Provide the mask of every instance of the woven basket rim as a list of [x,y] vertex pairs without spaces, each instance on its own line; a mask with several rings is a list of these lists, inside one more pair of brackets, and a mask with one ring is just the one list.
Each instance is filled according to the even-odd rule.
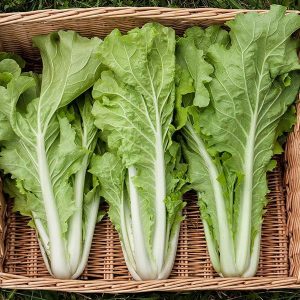
[[[266,12],[270,10],[266,9],[230,9],[226,8],[208,7],[189,8],[181,7],[170,7],[148,6],[143,7],[133,6],[122,6],[118,7],[110,6],[98,6],[100,7],[84,8],[78,7],[72,8],[68,8],[56,9],[52,8],[29,11],[0,12],[0,17],[5,16],[16,14],[17,15],[31,15],[36,13],[45,12],[51,12],[55,13],[71,11],[79,12],[84,11],[96,11],[100,10],[115,11],[129,10],[140,11],[156,11],[158,10],[163,12],[168,11],[185,11],[193,13],[197,12],[206,11],[215,11],[220,13],[225,12],[237,12],[237,11],[241,13],[246,12]],[[287,10],[287,12],[300,12],[299,10]]]
[[151,280],[147,281],[121,280],[97,280],[63,280],[51,278],[34,278],[4,273],[0,273],[0,288],[33,290],[38,289],[74,292],[93,293],[110,293],[114,294],[121,293],[136,293],[156,291],[174,292],[202,290],[251,290],[300,288],[300,283],[297,277],[268,277],[232,278],[202,278],[194,277],[179,279]]

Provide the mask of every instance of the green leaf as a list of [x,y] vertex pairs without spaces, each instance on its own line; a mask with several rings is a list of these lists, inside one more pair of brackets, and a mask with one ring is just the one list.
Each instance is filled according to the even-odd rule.
[[[93,96],[96,100],[92,112],[95,117],[95,125],[102,130],[110,152],[120,160],[121,168],[116,179],[122,189],[118,193],[120,199],[125,198],[126,206],[107,200],[111,206],[109,214],[123,241],[123,250],[129,270],[136,279],[155,279],[168,276],[171,267],[167,261],[172,259],[175,254],[170,254],[176,247],[177,239],[176,234],[171,236],[176,240],[175,246],[168,239],[173,229],[178,233],[180,221],[176,216],[180,216],[183,205],[181,198],[181,189],[184,172],[178,174],[175,162],[177,158],[178,146],[173,148],[172,136],[174,129],[171,124],[175,102],[175,34],[173,30],[158,24],[147,24],[140,29],[133,29],[126,35],[122,35],[119,30],[115,30],[107,36],[101,46],[101,59],[109,70],[102,72],[101,79],[94,85]],[[164,273],[163,268],[168,265],[168,274]],[[120,210],[126,211],[125,216]],[[165,257],[169,252],[169,258]]]
[[121,228],[121,223],[120,225],[121,216],[120,216],[122,209],[125,205],[126,200],[124,197],[124,181],[125,169],[120,158],[113,154],[108,152],[103,155],[104,156],[96,155],[93,156],[91,162],[91,167],[89,171],[91,173],[99,179],[100,185],[100,194],[109,204],[109,210],[108,214],[116,229],[120,233],[120,237],[122,241]]
[[[229,35],[231,40],[229,44],[217,40],[205,48],[195,42],[196,48],[204,51],[202,57],[198,58],[198,69],[211,77],[211,81],[205,80],[204,85],[209,93],[209,104],[203,108],[198,108],[198,102],[185,101],[184,95],[180,95],[182,106],[188,113],[183,133],[185,140],[185,156],[189,163],[189,176],[192,186],[198,191],[201,214],[205,222],[205,232],[211,258],[216,270],[224,276],[251,276],[255,274],[258,262],[262,219],[268,190],[266,174],[274,165],[272,155],[279,152],[277,140],[285,131],[289,131],[295,119],[293,110],[289,108],[292,104],[299,89],[299,74],[292,71],[300,69],[296,50],[297,42],[290,37],[300,26],[300,17],[295,14],[285,15],[285,8],[280,6],[272,6],[270,12],[262,15],[255,13],[242,14],[227,23],[231,30]],[[188,69],[193,60],[185,66],[182,61],[189,62],[189,56],[194,50],[181,50],[183,57],[179,61],[182,68]],[[198,84],[195,72],[188,71],[194,82],[194,88]],[[209,62],[215,70],[209,74],[206,66]],[[193,40],[197,40],[197,35],[193,34]],[[183,47],[179,42],[179,47]]]
[[[25,63],[19,56],[4,52],[0,52],[0,89],[5,93],[4,87],[6,87],[9,82],[15,77],[20,76],[21,72],[21,68],[25,67]],[[0,131],[0,141],[5,140],[10,140],[15,136],[9,122],[4,114],[0,112],[0,120],[1,124]]]
[[[99,50],[100,40],[96,38],[90,39],[84,38],[72,31],[60,31],[44,36],[34,37],[34,43],[40,50],[43,63],[43,73],[41,77],[32,73],[23,73],[17,72],[16,64],[9,64],[13,77],[5,87],[0,87],[0,112],[7,118],[14,133],[14,138],[4,142],[0,157],[0,168],[18,182],[18,187],[31,209],[31,213],[41,241],[41,250],[47,254],[47,260],[44,254],[45,262],[49,270],[57,278],[71,278],[76,273],[81,253],[82,240],[77,243],[78,255],[72,255],[74,251],[69,240],[74,227],[72,222],[74,214],[82,218],[82,211],[77,202],[83,202],[84,192],[85,175],[88,164],[91,143],[95,147],[96,128],[91,129],[91,120],[86,120],[86,111],[91,108],[91,103],[87,101],[87,107],[81,104],[82,112],[82,132],[92,135],[78,137],[78,133],[70,120],[65,107],[93,85],[99,76],[100,69]],[[27,214],[27,210],[21,205],[17,205],[21,213]],[[91,224],[89,236],[93,233],[94,224]],[[77,176],[83,180],[78,185]],[[1,62],[7,64],[7,58]],[[83,192],[78,196],[78,190]],[[99,198],[95,205],[99,204]]]
[[21,69],[23,69],[24,68],[26,64],[24,60],[18,55],[13,53],[1,52],[0,53],[0,61],[7,59],[9,59],[13,60],[18,64]]

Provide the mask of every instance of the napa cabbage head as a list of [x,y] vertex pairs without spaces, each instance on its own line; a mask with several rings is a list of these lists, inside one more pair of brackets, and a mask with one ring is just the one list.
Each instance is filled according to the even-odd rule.
[[109,216],[119,234],[126,263],[131,274],[136,280],[160,279],[167,278],[171,271],[175,257],[180,226],[184,204],[182,200],[182,188],[185,182],[186,166],[180,162],[180,145],[172,140],[174,129],[172,122],[175,99],[175,33],[173,29],[157,24],[147,24],[140,29],[134,29],[123,35],[117,29],[107,36],[101,45],[101,60],[107,68],[93,88],[93,96],[96,100],[92,112],[95,117],[95,124],[103,133],[103,139],[107,142],[108,153],[93,158],[91,172],[101,181],[101,194],[109,204]]
[[[1,148],[0,157],[0,167],[5,174],[5,188],[15,199],[15,209],[32,218],[30,225],[36,229],[41,250],[47,268],[54,277],[65,279],[78,277],[84,269],[88,256],[98,212],[99,200],[99,182],[86,172],[99,135],[90,112],[92,105],[92,98],[88,93],[84,96],[80,96],[91,87],[100,75],[100,63],[98,52],[101,41],[96,38],[90,39],[84,38],[71,31],[60,31],[51,34],[34,38],[34,43],[41,53],[43,68],[42,75],[22,72],[20,63],[9,62],[16,71],[3,74],[1,66],[7,59],[0,61],[0,81],[7,80],[0,87]],[[12,134],[8,138],[7,134],[3,134],[3,129]],[[70,109],[69,104],[77,99]]]
[[184,154],[189,166],[189,178],[192,188],[197,191],[209,254],[215,270],[222,276],[254,276],[258,267],[261,235],[261,227],[268,189],[266,174],[277,164],[271,158],[282,149],[277,139],[295,123],[293,104],[299,88],[299,63],[296,50],[298,42],[290,37],[300,26],[300,16],[293,13],[286,15],[286,8],[279,6],[272,6],[270,12],[265,14],[251,13],[238,15],[234,20],[226,23],[230,29],[229,33],[219,27],[210,27],[205,30],[196,27],[187,30],[184,37],[178,40],[177,55],[178,77],[177,81],[176,124],[182,130]]

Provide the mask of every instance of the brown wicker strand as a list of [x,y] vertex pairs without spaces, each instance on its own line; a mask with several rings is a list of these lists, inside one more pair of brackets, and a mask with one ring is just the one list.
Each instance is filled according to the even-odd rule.
[[297,109],[297,122],[294,127],[293,131],[289,136],[287,140],[285,155],[286,167],[285,179],[287,194],[287,204],[288,226],[288,231],[290,243],[289,251],[290,265],[290,276],[295,276],[300,281],[300,212],[300,159],[299,161],[300,153],[300,103],[298,100]]
[[6,203],[3,195],[2,188],[2,182],[0,178],[0,272],[3,272],[3,265],[5,257],[5,243],[6,225]]
[[[162,20],[164,19],[180,21],[185,20],[194,20],[199,21],[212,18],[215,21],[224,22],[235,17],[236,14],[241,13],[255,12],[262,13],[268,12],[265,10],[229,9],[209,8],[197,8],[193,9],[187,8],[177,8],[155,7],[102,7],[100,8],[96,8],[80,9],[82,8],[55,10],[56,9],[25,12],[0,14],[0,25],[6,25],[16,23],[29,23],[41,21],[43,22],[54,21],[65,21],[69,19],[73,20],[87,18],[91,19],[100,17],[104,19],[109,18],[127,18],[131,17],[138,18],[154,18],[158,17]],[[286,13],[299,13],[299,11],[294,11],[290,10]]]

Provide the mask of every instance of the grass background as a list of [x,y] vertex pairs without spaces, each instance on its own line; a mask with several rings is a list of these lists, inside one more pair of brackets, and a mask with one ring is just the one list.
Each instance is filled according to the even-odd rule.
[[[287,6],[290,9],[300,9],[300,0],[247,0],[243,1],[233,0],[144,0],[137,1],[131,0],[83,0],[79,1],[73,0],[0,0],[0,12],[26,11],[55,8],[58,9],[78,7],[113,6],[157,6],[180,7],[188,7],[192,8],[204,6],[207,7],[230,8],[267,9],[272,4],[279,4]],[[58,299],[65,300],[73,300],[108,299],[121,300],[132,299],[155,300],[165,299],[176,300],[218,300],[223,299],[238,300],[262,300],[266,299],[279,300],[292,300],[300,299],[300,291],[295,290],[275,291],[241,292],[197,292],[177,294],[171,293],[148,293],[132,295],[105,295],[97,294],[87,295],[75,293],[61,293],[42,291],[36,291],[32,292],[24,291],[1,290],[0,295],[0,300],[54,300]]]

